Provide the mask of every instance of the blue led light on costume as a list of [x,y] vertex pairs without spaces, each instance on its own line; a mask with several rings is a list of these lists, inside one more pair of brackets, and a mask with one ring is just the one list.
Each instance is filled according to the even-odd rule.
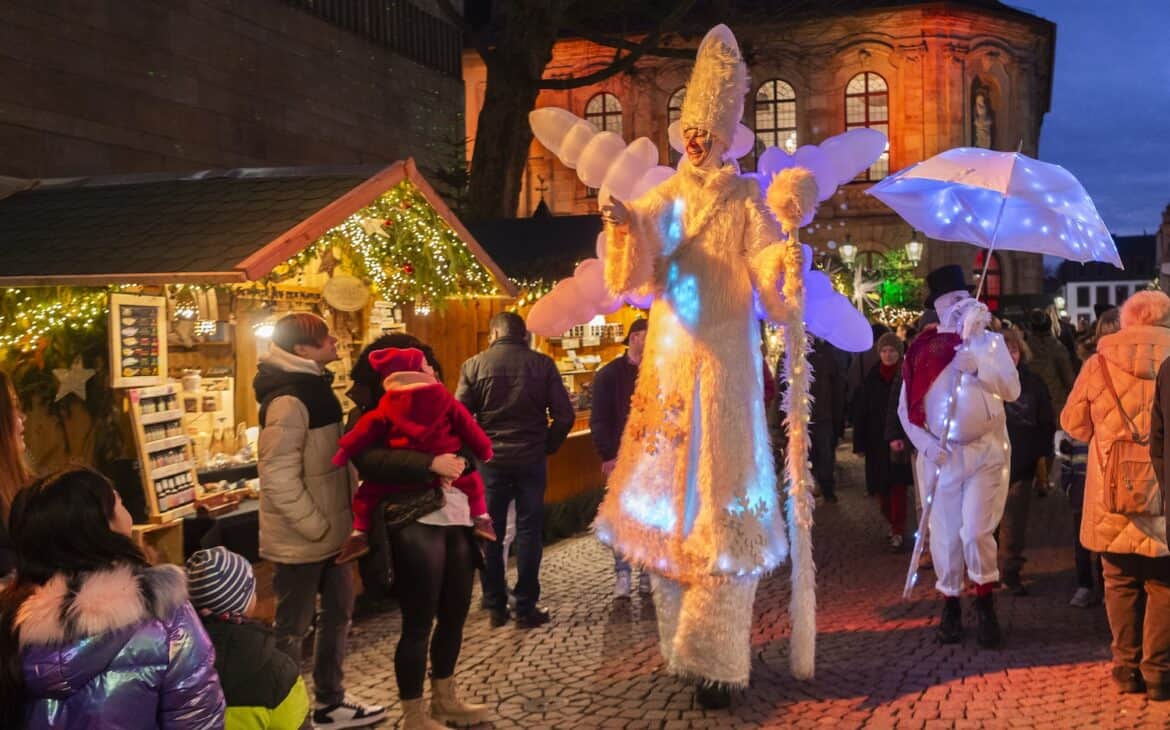
[[663,255],[671,256],[681,243],[683,238],[683,214],[685,206],[682,198],[676,198],[665,222],[665,226],[661,233],[664,240]]
[[664,496],[653,498],[645,494],[629,489],[621,495],[621,506],[629,515],[646,526],[652,527],[665,531],[672,531],[676,525],[677,519],[670,499]]
[[697,279],[692,275],[681,275],[679,266],[677,262],[672,262],[668,269],[666,288],[666,297],[673,305],[674,310],[683,324],[690,328],[694,328],[698,322],[701,304]]

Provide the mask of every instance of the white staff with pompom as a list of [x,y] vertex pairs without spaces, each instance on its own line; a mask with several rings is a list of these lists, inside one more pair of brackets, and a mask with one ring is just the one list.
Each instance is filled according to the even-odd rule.
[[793,675],[799,679],[811,679],[815,671],[816,621],[815,567],[812,554],[811,530],[814,504],[813,479],[808,460],[809,443],[810,389],[813,376],[808,359],[808,344],[804,320],[803,252],[798,235],[801,220],[816,205],[818,189],[814,174],[805,168],[788,168],[776,174],[767,192],[767,205],[779,221],[788,238],[783,264],[783,295],[791,313],[784,325],[784,374],[789,386],[784,396],[785,420],[788,435],[785,468],[788,484],[788,529],[792,561],[790,614],[792,633],[790,644],[790,664]]

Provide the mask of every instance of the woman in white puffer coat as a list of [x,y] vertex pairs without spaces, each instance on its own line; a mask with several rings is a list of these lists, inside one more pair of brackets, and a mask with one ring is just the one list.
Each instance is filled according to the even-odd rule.
[[[1128,503],[1127,483],[1111,483],[1106,474],[1111,450],[1137,435],[1148,443],[1156,376],[1163,361],[1170,355],[1170,297],[1160,292],[1150,291],[1134,294],[1121,308],[1121,330],[1098,340],[1097,353],[1085,361],[1060,417],[1062,428],[1077,440],[1090,442],[1080,540],[1087,550],[1102,553],[1106,608],[1113,637],[1113,677],[1122,693],[1146,692],[1152,700],[1170,700],[1170,555],[1166,541],[1166,518],[1162,513],[1160,496],[1148,501],[1148,510]],[[1148,449],[1129,448],[1127,453],[1149,457]],[[1130,464],[1130,471],[1140,470],[1141,464]]]

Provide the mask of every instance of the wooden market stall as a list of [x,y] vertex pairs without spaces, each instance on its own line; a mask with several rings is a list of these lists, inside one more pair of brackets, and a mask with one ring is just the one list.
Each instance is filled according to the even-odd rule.
[[387,331],[412,331],[434,347],[449,387],[454,387],[460,363],[486,346],[488,319],[511,304],[518,292],[408,159],[384,168],[315,168],[207,171],[183,177],[154,176],[18,182],[0,186],[0,295],[0,349],[30,414],[27,444],[39,469],[76,461],[101,467],[121,486],[138,478],[140,495],[127,501],[143,526],[140,533],[173,560],[181,560],[173,530],[163,529],[193,511],[190,499],[203,493],[194,483],[249,475],[248,427],[256,426],[257,406],[250,387],[272,323],[287,311],[314,311],[325,317],[340,341],[335,388],[343,397],[353,360],[365,343]]

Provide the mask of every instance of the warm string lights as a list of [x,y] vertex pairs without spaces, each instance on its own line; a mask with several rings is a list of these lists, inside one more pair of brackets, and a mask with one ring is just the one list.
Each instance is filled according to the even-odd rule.
[[303,272],[310,261],[330,250],[338,250],[347,269],[372,285],[383,300],[390,302],[416,302],[416,311],[419,305],[441,306],[447,297],[497,294],[496,284],[489,273],[411,182],[404,180],[337,226],[327,231],[313,244],[274,270],[271,279],[280,281]]
[[0,294],[0,349],[14,349],[25,353],[34,351],[42,338],[49,338],[63,333],[68,334],[91,331],[104,322],[108,312],[108,298],[106,289],[38,288],[34,289],[6,288]]

